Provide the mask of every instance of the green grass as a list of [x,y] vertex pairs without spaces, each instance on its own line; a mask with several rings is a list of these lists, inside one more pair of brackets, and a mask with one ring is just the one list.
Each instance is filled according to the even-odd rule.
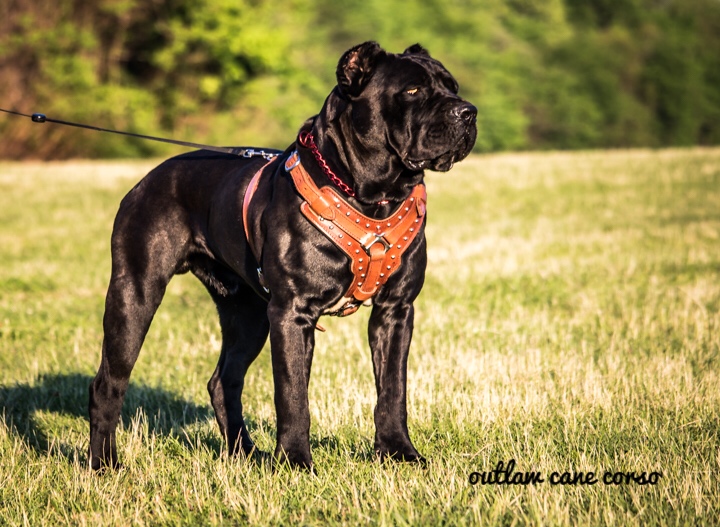
[[[0,164],[0,525],[306,524],[449,525],[715,525],[720,516],[720,149],[505,155],[470,158],[448,174],[429,175],[429,267],[426,286],[418,302],[416,328],[409,365],[409,425],[416,447],[431,460],[428,468],[378,463],[372,457],[374,386],[366,336],[367,310],[347,319],[323,321],[329,332],[318,335],[310,391],[313,451],[318,473],[312,476],[226,456],[204,386],[217,360],[220,338],[213,305],[202,287],[190,275],[174,279],[152,326],[131,381],[118,438],[125,470],[100,477],[87,470],[87,387],[99,363],[104,294],[109,274],[109,238],[120,197],[153,165],[148,162]],[[515,458],[518,471],[592,471],[663,472],[658,485],[526,486],[470,485],[468,476]],[[251,431],[260,449],[273,450],[275,428],[270,360],[267,348],[249,371],[244,404]]]

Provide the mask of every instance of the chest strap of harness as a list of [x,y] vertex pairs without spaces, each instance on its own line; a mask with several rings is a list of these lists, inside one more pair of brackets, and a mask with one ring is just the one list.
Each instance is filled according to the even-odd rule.
[[305,217],[339,247],[349,257],[353,281],[335,310],[327,314],[346,316],[355,312],[363,302],[373,297],[379,289],[400,266],[402,256],[419,232],[425,217],[427,196],[425,186],[420,184],[415,187],[410,195],[393,215],[384,219],[374,219],[364,215],[348,203],[339,193],[329,186],[318,188],[301,163],[296,150],[286,161],[285,170],[290,173],[298,191],[304,199],[301,210]]

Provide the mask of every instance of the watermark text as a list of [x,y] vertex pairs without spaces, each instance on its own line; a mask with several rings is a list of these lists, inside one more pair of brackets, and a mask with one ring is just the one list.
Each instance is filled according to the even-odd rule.
[[657,485],[663,476],[662,472],[613,471],[613,470],[599,472],[591,471],[554,471],[545,477],[541,471],[516,471],[516,462],[514,458],[506,462],[500,461],[493,470],[481,472],[472,472],[469,476],[469,482],[473,485],[534,485],[546,483],[553,485],[594,485],[598,484],[611,485]]

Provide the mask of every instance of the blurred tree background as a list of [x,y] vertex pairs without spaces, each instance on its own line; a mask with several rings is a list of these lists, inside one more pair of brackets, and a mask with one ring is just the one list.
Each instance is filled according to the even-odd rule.
[[[352,0],[6,0],[0,2],[0,107],[129,131],[218,144],[286,147],[304,119],[316,113],[334,84],[335,64],[345,49],[364,40],[377,40],[389,51],[398,52],[419,41],[458,78],[462,94],[480,108],[477,151],[701,145],[720,144],[720,1],[712,0]],[[165,145],[54,125],[39,125],[0,113],[0,158],[114,157],[164,155],[178,151]]]

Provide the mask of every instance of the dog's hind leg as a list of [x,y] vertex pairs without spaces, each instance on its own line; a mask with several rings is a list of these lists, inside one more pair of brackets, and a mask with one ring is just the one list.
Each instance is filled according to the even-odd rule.
[[216,303],[220,319],[222,334],[222,347],[219,362],[207,386],[220,430],[227,441],[229,452],[234,455],[241,451],[248,456],[254,447],[243,418],[243,408],[241,399],[246,372],[265,344],[269,331],[266,302],[248,287],[243,287],[235,293],[226,296],[210,291]]
[[163,297],[167,285],[171,278],[180,268],[183,253],[187,250],[188,233],[175,222],[162,223],[157,221],[148,214],[138,214],[130,204],[125,203],[117,217],[112,239],[112,272],[107,294],[103,324],[104,334],[101,363],[96,376],[91,384],[89,401],[90,435],[89,463],[96,470],[106,467],[118,467],[118,462],[115,434],[130,376],[152,319]]

